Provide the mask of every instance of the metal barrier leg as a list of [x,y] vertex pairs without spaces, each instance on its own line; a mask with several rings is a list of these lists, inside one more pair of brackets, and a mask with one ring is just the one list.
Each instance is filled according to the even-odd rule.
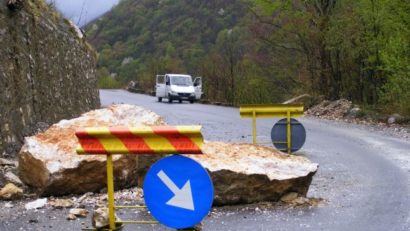
[[257,143],[256,134],[257,134],[256,131],[256,113],[257,112],[253,111],[252,123],[253,133],[253,144],[256,144]]
[[291,144],[291,122],[290,111],[288,111],[287,114],[287,140],[288,154],[291,154],[291,149],[292,145]]
[[109,224],[110,230],[114,230],[116,229],[115,220],[115,216],[114,197],[114,184],[113,169],[113,165],[112,156],[113,155],[109,154],[107,156],[107,186],[108,200],[109,220]]

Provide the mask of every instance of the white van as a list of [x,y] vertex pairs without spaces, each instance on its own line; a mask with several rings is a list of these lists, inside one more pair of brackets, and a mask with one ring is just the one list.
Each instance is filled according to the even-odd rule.
[[202,94],[202,81],[201,77],[196,77],[193,83],[191,75],[177,74],[166,74],[164,75],[156,75],[156,96],[159,102],[161,102],[163,98],[167,98],[169,103],[172,103],[174,99],[180,102],[181,104],[183,100],[193,103],[201,98]]

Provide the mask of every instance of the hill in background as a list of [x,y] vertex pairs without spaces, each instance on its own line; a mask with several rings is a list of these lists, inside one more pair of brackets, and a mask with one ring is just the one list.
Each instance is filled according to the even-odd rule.
[[205,1],[177,0],[122,0],[118,6],[98,20],[86,26],[88,38],[99,52],[98,76],[101,87],[125,85],[131,80],[137,81],[138,87],[149,91],[153,89],[155,75],[167,73],[187,73],[205,78],[205,95],[210,100],[230,103],[236,105],[243,103],[278,103],[292,96],[308,93],[315,97],[333,100],[345,98],[372,110],[388,113],[397,112],[410,116],[410,11],[410,2],[397,0],[354,0],[336,1],[332,0],[316,1],[290,0],[283,1],[249,0],[209,0]]
[[[138,1],[124,0],[101,18],[91,23],[85,27],[88,40],[95,46],[99,53],[98,73],[102,87],[125,85],[131,80],[137,81],[140,88],[147,90],[153,89],[155,74],[174,73],[187,73],[197,76],[203,76],[206,96],[213,100],[233,103],[271,101],[274,96],[278,101],[282,99],[284,88],[277,88],[272,73],[260,65],[268,65],[267,52],[262,49],[262,45],[255,41],[252,30],[254,24],[248,9],[249,5],[246,1],[238,0],[215,0],[201,1],[179,0],[170,1],[164,0],[144,0]],[[281,85],[288,86],[281,79]],[[264,92],[255,92],[256,88]]]

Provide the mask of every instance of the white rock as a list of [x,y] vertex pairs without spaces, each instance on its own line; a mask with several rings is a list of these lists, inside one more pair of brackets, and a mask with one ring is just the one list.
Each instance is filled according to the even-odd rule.
[[251,203],[263,201],[277,201],[284,195],[289,192],[295,192],[301,195],[306,195],[312,179],[318,168],[318,164],[314,163],[303,157],[284,154],[274,149],[257,145],[249,144],[228,144],[220,142],[206,142],[202,149],[205,155],[192,155],[188,157],[195,159],[207,169],[211,176],[214,186],[214,204],[220,205],[244,203]]
[[387,121],[388,124],[393,124],[398,122],[398,121],[403,119],[404,118],[400,115],[396,113],[397,114],[394,114],[390,115]]
[[39,199],[38,199],[34,201],[30,202],[25,205],[25,208],[26,210],[37,209],[44,207],[47,203],[47,198],[41,198]]
[[10,172],[6,172],[4,175],[5,179],[9,182],[13,183],[17,185],[21,185],[23,184],[19,178],[20,177],[17,177],[14,173]]
[[4,165],[17,166],[17,162],[15,161],[2,158],[0,158],[0,165]]
[[[36,188],[41,195],[61,195],[73,193],[79,194],[89,192],[94,192],[106,187],[106,155],[78,155],[75,150],[78,144],[78,140],[75,136],[75,131],[79,128],[101,126],[124,126],[163,125],[164,123],[160,116],[152,112],[141,107],[131,105],[121,104],[119,105],[113,105],[107,108],[93,111],[84,114],[80,117],[69,120],[63,120],[58,123],[53,125],[46,131],[35,136],[25,138],[25,142],[19,154],[19,169],[20,179],[25,183]],[[114,163],[115,186],[120,188],[133,186],[137,184],[139,167],[137,161],[139,157],[135,155],[116,155],[113,157]],[[155,157],[141,157],[140,159],[149,159]]]
[[70,209],[69,212],[71,214],[75,215],[77,217],[86,217],[88,213],[89,212],[85,209],[77,208],[72,208],[74,209]]

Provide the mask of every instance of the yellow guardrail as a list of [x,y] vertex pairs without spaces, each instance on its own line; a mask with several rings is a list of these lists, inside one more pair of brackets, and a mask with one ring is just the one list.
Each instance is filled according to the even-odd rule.
[[253,140],[254,145],[257,143],[256,134],[257,134],[256,129],[256,118],[284,117],[288,118],[287,119],[287,141],[286,141],[288,148],[288,152],[290,155],[291,151],[291,117],[298,117],[303,116],[304,108],[303,104],[248,104],[244,105],[240,105],[240,110],[239,108],[241,118],[252,118]]
[[115,209],[140,208],[145,208],[145,206],[138,205],[134,206],[115,205],[114,190],[113,162],[112,155],[117,154],[202,154],[201,148],[203,143],[203,138],[200,130],[202,126],[147,126],[143,127],[93,127],[78,129],[75,133],[79,141],[79,145],[76,150],[78,154],[106,155],[107,185],[109,220],[109,230],[117,230],[116,224],[157,224],[157,221],[115,221]]

